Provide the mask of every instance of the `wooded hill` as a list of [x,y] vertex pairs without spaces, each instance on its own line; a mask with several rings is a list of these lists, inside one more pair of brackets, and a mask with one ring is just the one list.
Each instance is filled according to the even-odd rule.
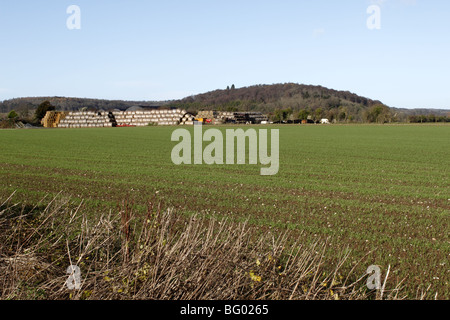
[[84,108],[88,110],[111,110],[115,109],[124,110],[134,106],[149,107],[171,107],[184,109],[191,113],[195,113],[202,110],[235,111],[258,111],[269,115],[272,120],[277,121],[312,119],[316,121],[327,117],[330,121],[341,122],[405,122],[410,120],[412,116],[425,115],[429,119],[444,120],[450,116],[450,110],[415,109],[417,110],[389,108],[379,101],[370,99],[347,91],[339,91],[319,86],[285,83],[286,84],[259,85],[237,88],[233,85],[225,89],[217,90],[184,98],[180,100],[164,101],[131,101],[52,97],[20,98],[3,101],[0,105],[0,113],[7,113],[14,109],[20,116],[34,111],[42,102],[47,101],[59,111],[77,111]]
[[305,85],[290,83],[285,84],[259,85],[237,89],[233,86],[227,88],[193,96],[173,102],[169,105],[186,109],[191,112],[199,110],[242,111],[259,111],[270,115],[274,118],[306,119],[307,117],[318,118],[326,117],[331,120],[336,119],[343,121],[363,121],[366,117],[365,113],[370,107],[383,105],[380,101],[372,100],[347,91],[339,91],[319,86]]
[[292,120],[302,120],[311,119],[317,121],[322,118],[326,118],[334,122],[418,122],[423,122],[425,115],[428,122],[438,122],[450,121],[450,110],[420,109],[407,109],[389,108],[380,101],[371,99],[346,91],[339,91],[318,86],[287,83],[285,84],[259,85],[235,89],[234,85],[223,90],[217,90],[189,97],[170,103],[170,106],[187,109],[191,113],[201,110],[240,111],[259,111],[270,115],[271,119],[275,121]]
[[148,107],[161,106],[168,103],[166,102],[144,101],[130,101],[114,100],[94,99],[80,98],[58,97],[28,97],[26,98],[17,98],[3,101],[0,105],[0,113],[7,113],[13,110],[19,113],[27,110],[32,111],[36,109],[39,105],[45,101],[49,101],[51,105],[60,111],[78,111],[81,109],[85,108],[89,110],[112,110],[114,109],[125,110],[131,107],[136,106]]

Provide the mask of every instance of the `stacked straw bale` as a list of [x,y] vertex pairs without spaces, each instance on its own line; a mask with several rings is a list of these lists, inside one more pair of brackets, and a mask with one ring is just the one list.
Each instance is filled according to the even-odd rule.
[[103,127],[132,126],[141,127],[151,125],[165,125],[169,126],[182,125],[194,125],[194,116],[189,114],[185,110],[175,109],[173,110],[153,110],[131,111],[97,112],[48,112],[42,121],[42,124],[47,127],[70,128],[98,128]]
[[41,123],[44,127],[49,128],[57,128],[60,121],[64,119],[68,114],[67,112],[48,111],[42,120]]
[[129,125],[138,127],[152,125],[158,125],[173,126],[183,124],[193,124],[194,116],[187,114],[185,110],[174,109],[172,110],[154,110],[132,111],[122,111],[113,113],[117,123],[117,125],[122,126],[124,125],[129,126]]
[[58,123],[58,128],[90,128],[113,127],[114,125],[114,120],[110,116],[109,112],[70,112]]

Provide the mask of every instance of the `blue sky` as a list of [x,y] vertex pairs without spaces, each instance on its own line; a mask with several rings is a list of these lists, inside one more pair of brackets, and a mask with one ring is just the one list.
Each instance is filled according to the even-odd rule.
[[[319,85],[339,90],[346,90],[374,99],[378,99],[392,107],[415,108],[439,108],[450,109],[450,0],[305,0],[287,1],[248,0],[206,1],[71,0],[13,1],[0,0],[0,100],[29,96],[60,96],[136,100],[157,100],[174,99],[221,88],[234,84],[238,87],[254,85],[291,82]],[[381,30],[368,30],[366,23],[368,18],[367,7],[375,4],[381,8]],[[81,30],[68,30],[66,22],[70,15],[66,11],[70,5],[77,5],[81,10]]]

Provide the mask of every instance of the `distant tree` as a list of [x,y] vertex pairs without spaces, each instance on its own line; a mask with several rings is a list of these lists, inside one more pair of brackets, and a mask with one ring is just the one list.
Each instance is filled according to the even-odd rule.
[[328,101],[327,102],[327,109],[335,108],[339,108],[340,104],[341,104],[341,100],[339,98],[335,97],[330,97]]
[[32,108],[32,106],[25,105],[27,106],[22,107],[20,111],[19,109],[19,117],[22,119],[27,119],[29,117],[30,113],[30,108]]
[[272,120],[276,122],[281,122],[286,121],[290,119],[291,115],[293,115],[293,110],[290,108],[286,108],[288,109],[276,109],[273,115]]
[[237,107],[233,106],[228,106],[226,109],[227,112],[238,112],[239,110]]
[[307,119],[309,115],[310,114],[308,110],[304,109],[300,110],[297,114],[297,119],[300,120],[307,120]]
[[315,121],[320,121],[323,117],[323,109],[321,108],[319,108],[315,110]]
[[235,85],[234,84],[231,86],[231,90],[235,90]]
[[390,110],[387,106],[380,104],[378,104],[371,107],[367,110],[366,115],[365,117],[367,122],[372,123],[383,123],[390,122],[392,118],[392,115]]
[[412,123],[416,123],[417,121],[417,120],[416,116],[412,115],[414,116],[409,116],[408,118],[408,122]]
[[36,120],[41,121],[45,116],[48,111],[52,111],[55,110],[55,107],[51,105],[51,103],[47,100],[40,104],[36,110],[35,115]]
[[13,110],[11,111],[10,111],[7,117],[9,118],[7,119],[13,120],[17,119],[19,117],[17,113]]
[[442,116],[437,116],[432,114],[430,115],[413,115],[408,117],[408,121],[411,123],[425,123],[444,122],[450,122],[450,117]]
[[271,120],[277,123],[277,122],[281,122],[282,120],[282,114],[280,109],[276,109],[278,110],[275,110],[271,116]]

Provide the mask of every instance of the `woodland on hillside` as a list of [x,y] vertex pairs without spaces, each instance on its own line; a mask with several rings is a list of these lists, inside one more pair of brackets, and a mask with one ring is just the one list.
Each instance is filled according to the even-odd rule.
[[414,110],[391,108],[376,100],[369,99],[347,91],[338,91],[320,86],[304,85],[292,83],[284,84],[260,85],[238,88],[233,85],[226,88],[192,96],[180,100],[164,101],[128,101],[77,98],[57,97],[41,97],[21,98],[6,100],[0,103],[0,120],[3,113],[3,121],[12,118],[6,116],[13,110],[17,116],[13,119],[20,119],[25,122],[38,124],[45,112],[50,110],[71,111],[88,110],[92,111],[117,109],[124,110],[136,106],[144,108],[182,108],[193,114],[205,110],[211,110],[237,112],[242,111],[255,111],[267,114],[273,122],[285,122],[305,120],[320,121],[323,117],[334,123],[380,123],[403,122],[423,123],[436,122],[450,122],[450,110],[418,109]]
[[[287,84],[259,85],[236,89],[234,85],[223,90],[218,90],[185,98],[168,104],[174,107],[184,108],[193,113],[199,110],[242,111],[258,111],[268,114],[272,120],[277,122],[284,121],[305,120],[310,119],[316,122],[325,117],[332,122],[347,123],[351,122],[372,123],[409,122],[414,110],[390,108],[379,101],[362,97],[348,91],[338,91],[320,86],[304,85],[288,83]],[[442,122],[449,117],[441,110],[436,110],[435,119]],[[424,109],[421,114],[428,116],[432,114],[433,110]]]

